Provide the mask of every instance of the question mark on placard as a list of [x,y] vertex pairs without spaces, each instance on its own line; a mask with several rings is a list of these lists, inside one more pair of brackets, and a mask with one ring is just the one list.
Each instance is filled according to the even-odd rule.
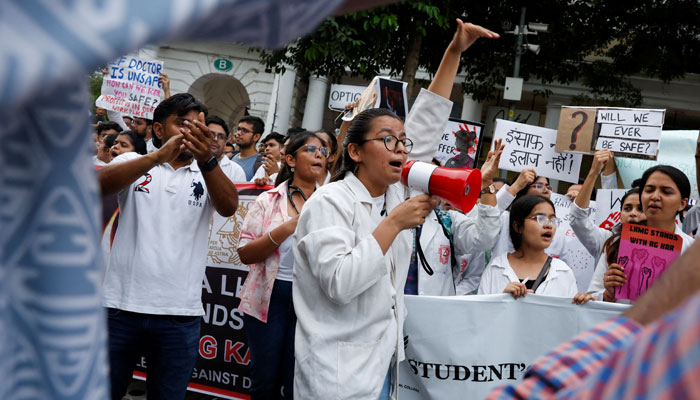
[[573,130],[571,136],[571,143],[569,147],[571,151],[572,150],[576,149],[576,142],[578,138],[578,133],[586,123],[588,119],[588,115],[582,111],[577,111],[573,113],[571,118],[574,119],[578,116],[582,116],[582,120]]

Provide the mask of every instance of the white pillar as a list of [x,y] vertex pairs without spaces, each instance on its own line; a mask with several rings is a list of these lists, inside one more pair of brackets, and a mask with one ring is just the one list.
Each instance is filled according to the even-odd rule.
[[463,103],[461,115],[461,119],[470,121],[475,122],[481,122],[481,118],[482,114],[483,104],[474,100],[470,94],[465,93],[463,96]]
[[[545,128],[555,129],[555,131],[558,127],[560,117],[561,107],[563,105],[568,105],[570,98],[566,96],[553,95],[548,98],[548,102],[546,108],[545,124]],[[553,188],[553,192],[558,192],[559,180],[550,179],[550,184]]]
[[309,79],[309,84],[307,92],[307,96],[302,123],[302,127],[309,131],[316,131],[322,129],[324,111],[326,107],[326,98],[328,90],[328,79],[325,77],[311,76]]
[[291,110],[292,100],[296,77],[296,70],[288,66],[287,65],[285,72],[280,75],[276,102],[277,104],[273,130],[285,135],[289,127],[289,122]]

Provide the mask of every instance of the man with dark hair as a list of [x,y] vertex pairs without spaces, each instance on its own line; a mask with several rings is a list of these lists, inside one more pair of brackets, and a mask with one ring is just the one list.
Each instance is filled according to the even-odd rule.
[[141,353],[145,353],[148,369],[147,389],[149,398],[160,399],[183,398],[197,357],[200,334],[200,317],[204,312],[201,301],[201,288],[208,250],[209,223],[215,209],[222,216],[232,216],[238,206],[238,196],[235,186],[220,167],[212,150],[212,135],[205,123],[206,107],[189,94],[184,93],[170,97],[159,104],[154,113],[154,133],[164,144],[155,152],[144,155],[129,152],[120,155],[97,173],[103,196],[118,193],[120,216],[104,281],[103,305],[107,307],[109,344],[110,376],[113,399],[121,399],[130,383],[133,368]]
[[129,130],[133,130],[132,124],[133,122],[133,118],[127,115],[123,115],[122,118],[124,122],[127,126]]
[[109,121],[105,121],[103,122],[99,122],[96,127],[96,136],[95,138],[96,154],[93,158],[93,163],[96,165],[100,165],[97,154],[99,154],[101,149],[104,144],[104,138],[110,134],[122,132],[122,127],[115,122]]
[[256,164],[261,162],[262,157],[257,151],[255,145],[260,138],[264,130],[264,122],[259,117],[251,116],[245,116],[239,120],[234,136],[235,142],[239,147],[240,151],[232,160],[237,163],[242,167],[246,174],[246,180],[249,181],[253,178],[256,170]]
[[235,154],[237,153],[235,149],[234,145],[229,142],[227,142],[224,146],[224,153],[223,151],[224,156],[230,159],[232,159]]
[[216,157],[219,164],[229,178],[234,182],[246,182],[246,178],[244,170],[238,164],[234,162],[228,157],[224,156],[224,147],[229,137],[229,129],[224,120],[216,116],[208,116],[205,122],[213,136],[212,145],[212,152]]
[[262,161],[262,165],[256,170],[253,180],[257,185],[273,184],[281,167],[281,150],[284,145],[286,137],[276,132],[270,132],[262,141],[260,146],[264,149]]

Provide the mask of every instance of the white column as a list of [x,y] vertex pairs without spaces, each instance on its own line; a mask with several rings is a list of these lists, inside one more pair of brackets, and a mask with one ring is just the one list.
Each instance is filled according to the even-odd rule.
[[302,123],[302,127],[309,131],[316,131],[322,128],[324,112],[327,104],[326,99],[328,91],[328,79],[325,77],[311,76],[309,79],[309,84],[307,92],[307,96]]
[[[555,131],[558,127],[560,117],[561,107],[563,105],[568,105],[570,98],[566,96],[553,95],[548,98],[548,103],[546,107],[545,124],[545,128],[555,129]],[[553,188],[553,191],[558,192],[559,180],[550,179],[550,184]]]
[[475,122],[481,122],[481,118],[482,114],[483,104],[479,102],[475,101],[471,95],[465,93],[463,96],[463,103],[461,115],[461,119],[470,121]]
[[293,93],[295,85],[296,75],[296,70],[288,66],[287,65],[285,72],[280,75],[279,83],[277,93],[277,100],[276,113],[273,130],[285,135],[289,127],[289,123],[292,101]]

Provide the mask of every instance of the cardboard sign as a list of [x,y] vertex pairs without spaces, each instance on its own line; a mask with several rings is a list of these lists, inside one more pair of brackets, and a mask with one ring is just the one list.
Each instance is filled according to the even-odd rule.
[[624,271],[626,275],[626,284],[615,289],[615,297],[619,299],[629,299],[634,301],[656,282],[661,275],[681,253],[683,241],[680,236],[670,232],[646,226],[631,224],[623,224],[622,233],[618,255],[618,264],[624,267]]
[[454,119],[449,119],[443,134],[435,156],[442,166],[453,168],[476,168],[477,160],[480,153],[484,124]]
[[505,149],[499,164],[499,168],[512,171],[519,172],[526,168],[533,168],[538,175],[574,183],[578,182],[581,160],[583,155],[570,153],[559,153],[554,150],[557,134],[556,130],[498,119],[494,132],[494,141],[502,138]]
[[689,179],[691,186],[691,198],[698,199],[698,189],[696,175],[695,152],[699,131],[695,130],[689,131],[661,131],[658,156],[656,160],[635,159],[623,157],[615,157],[616,165],[624,187],[630,188],[633,180],[640,178],[646,169],[659,164],[667,164],[675,167],[682,171]]
[[163,61],[145,60],[135,57],[123,56],[108,65],[108,74],[104,76],[100,96],[96,101],[96,105],[103,108],[136,117],[153,119],[153,112],[161,100],[161,85],[159,81],[159,75],[163,70]]
[[556,151],[561,152],[576,152],[593,154],[596,150],[607,149],[617,154],[621,153],[634,154],[639,157],[646,158],[655,158],[658,150],[658,144],[665,115],[665,110],[600,107],[562,107],[559,121]]
[[560,152],[564,152],[591,153],[595,142],[594,132],[596,127],[595,119],[596,115],[596,107],[564,107],[561,108],[555,151]]
[[333,84],[331,86],[329,98],[328,108],[335,111],[344,111],[347,104],[357,101],[365,89],[363,86],[349,85]]
[[351,111],[345,114],[342,119],[346,121],[350,121],[361,112],[370,108],[385,108],[393,112],[404,120],[408,112],[408,107],[406,91],[407,83],[382,77],[375,77],[363,92],[359,98],[357,106]]
[[597,189],[596,202],[597,206],[595,214],[595,225],[608,230],[620,222],[621,214],[621,199],[627,191],[626,189]]

